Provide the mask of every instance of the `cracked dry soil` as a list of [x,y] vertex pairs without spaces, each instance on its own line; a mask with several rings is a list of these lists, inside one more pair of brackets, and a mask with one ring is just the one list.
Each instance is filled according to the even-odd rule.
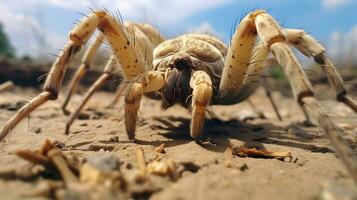
[[[275,91],[274,96],[284,120],[279,122],[262,90],[258,90],[251,99],[264,113],[269,119],[257,119],[246,102],[232,106],[216,106],[210,109],[216,118],[206,120],[205,129],[209,142],[199,145],[190,139],[189,130],[190,114],[178,105],[162,112],[159,102],[144,98],[140,111],[135,143],[129,141],[126,136],[123,124],[123,112],[119,110],[124,102],[120,102],[115,109],[105,109],[114,94],[103,92],[95,94],[71,129],[69,136],[63,134],[67,117],[63,115],[60,109],[61,98],[57,101],[47,103],[31,114],[27,120],[23,120],[0,145],[0,161],[2,169],[21,168],[26,162],[14,155],[14,151],[21,149],[37,149],[45,139],[59,142],[66,147],[64,152],[82,158],[104,153],[112,154],[120,160],[123,174],[129,174],[138,167],[135,157],[135,147],[140,144],[144,150],[147,162],[153,160],[159,155],[152,149],[164,143],[166,152],[159,156],[172,159],[177,163],[188,163],[191,169],[183,173],[176,182],[166,181],[162,188],[139,198],[160,200],[173,199],[311,199],[322,198],[329,184],[353,193],[354,184],[341,161],[336,157],[328,140],[317,127],[305,127],[301,124],[304,118],[297,104],[290,98],[285,98]],[[332,100],[323,100],[322,104],[327,111],[334,114],[333,119],[345,132],[344,136],[357,154],[357,117],[348,108]],[[224,152],[229,142],[235,146],[254,147],[271,151],[290,151],[293,158],[284,160],[272,159],[244,158],[233,156],[231,166],[227,167],[224,163],[227,157]],[[32,190],[46,177],[36,177],[30,180],[12,179],[0,179],[0,199],[22,199],[27,192]],[[14,92],[0,93],[0,124],[2,124],[14,114],[17,106],[23,101],[35,96],[38,92],[31,89],[16,88]],[[81,98],[78,94],[69,105],[71,109]],[[32,197],[26,199],[45,199],[42,197]],[[242,118],[253,118],[244,122]]]

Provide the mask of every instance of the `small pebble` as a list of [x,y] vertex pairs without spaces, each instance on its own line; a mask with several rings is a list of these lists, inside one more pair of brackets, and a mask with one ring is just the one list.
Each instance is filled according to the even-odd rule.
[[115,143],[119,142],[119,137],[118,136],[114,136],[110,138],[109,141],[110,142],[115,142]]
[[42,132],[42,129],[39,127],[38,127],[33,130],[36,134],[38,134]]
[[89,124],[85,123],[83,123],[78,126],[87,126]]
[[245,163],[239,168],[241,171],[245,171],[249,169],[248,165]]

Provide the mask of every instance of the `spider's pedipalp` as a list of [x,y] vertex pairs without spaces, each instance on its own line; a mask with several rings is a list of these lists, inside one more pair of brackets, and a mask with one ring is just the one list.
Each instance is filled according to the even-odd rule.
[[190,129],[190,133],[191,137],[198,141],[202,140],[202,134],[205,117],[206,109],[207,111],[207,106],[211,103],[213,90],[212,86],[212,82],[209,76],[206,72],[202,71],[195,71],[192,75],[190,82],[190,87],[193,89],[192,94],[192,112]]
[[148,71],[138,76],[133,80],[131,82],[128,86],[125,97],[125,126],[128,137],[131,140],[135,139],[136,122],[137,118],[137,113],[140,107],[141,98],[144,93],[149,93],[157,91],[164,87],[165,81],[163,73],[155,71]]

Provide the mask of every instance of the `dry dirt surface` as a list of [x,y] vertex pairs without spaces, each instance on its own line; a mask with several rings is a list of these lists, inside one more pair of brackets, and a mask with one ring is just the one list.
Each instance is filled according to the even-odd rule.
[[[62,114],[60,107],[61,97],[58,101],[46,103],[21,122],[0,145],[0,156],[1,170],[22,168],[29,163],[13,154],[17,149],[38,149],[46,138],[61,144],[65,155],[75,156],[80,160],[89,156],[108,154],[120,160],[120,170],[126,178],[139,169],[134,152],[139,144],[143,149],[148,163],[156,159],[171,159],[178,165],[187,167],[176,180],[160,178],[154,189],[143,190],[130,196],[135,199],[151,199],[156,200],[179,199],[185,200],[192,199],[328,199],[335,195],[335,199],[357,199],[355,186],[342,162],[337,158],[328,140],[318,127],[306,127],[301,123],[305,120],[301,111],[293,99],[281,96],[277,91],[274,95],[283,118],[282,122],[278,121],[263,91],[259,90],[250,98],[266,115],[268,119],[259,119],[246,102],[232,106],[215,106],[209,109],[212,117],[206,121],[205,132],[209,141],[199,145],[189,137],[190,113],[178,105],[165,111],[161,110],[160,102],[144,98],[140,110],[135,143],[128,140],[124,129],[123,120],[122,101],[113,109],[104,108],[114,95],[110,93],[100,92],[94,96],[73,126],[68,136],[63,134],[67,117]],[[46,199],[46,197],[36,196],[28,197],[29,192],[35,190],[41,182],[52,178],[39,175],[29,179],[15,178],[0,179],[0,199]],[[322,105],[344,131],[344,135],[357,155],[357,116],[344,105],[332,100],[323,100]],[[30,89],[17,88],[12,92],[0,93],[0,125],[11,117],[22,103],[40,92]],[[235,146],[262,149],[273,151],[291,151],[292,159],[269,159],[233,156],[230,161],[230,152],[226,150],[229,143]],[[71,110],[80,101],[81,95],[75,95],[70,105]],[[165,153],[157,153],[154,148],[165,143]]]

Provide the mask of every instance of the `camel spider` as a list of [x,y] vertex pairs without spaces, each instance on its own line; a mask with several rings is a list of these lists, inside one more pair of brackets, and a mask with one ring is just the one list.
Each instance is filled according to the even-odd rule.
[[[135,139],[135,131],[137,115],[142,95],[152,98],[162,98],[163,107],[168,107],[180,102],[183,106],[192,108],[192,118],[190,128],[190,136],[196,140],[201,140],[203,133],[202,129],[207,106],[220,104],[227,105],[238,103],[246,99],[252,92],[256,86],[263,69],[267,66],[267,58],[270,52],[284,69],[285,74],[289,78],[296,101],[310,113],[316,120],[318,124],[329,138],[337,153],[346,165],[353,178],[357,183],[357,159],[353,158],[353,152],[342,137],[339,129],[331,120],[321,107],[319,103],[313,96],[311,84],[298,61],[292,51],[291,47],[296,48],[307,57],[311,57],[322,67],[337,95],[337,100],[345,104],[357,113],[357,105],[347,94],[343,81],[331,62],[326,56],[324,48],[313,38],[302,30],[290,29],[282,29],[276,21],[269,14],[262,10],[257,10],[244,17],[235,31],[228,49],[221,41],[213,37],[200,34],[187,34],[165,41],[158,31],[148,24],[124,23],[105,11],[94,11],[73,28],[69,35],[69,40],[51,68],[44,86],[44,91],[24,106],[0,128],[0,141],[15,127],[17,123],[35,109],[49,100],[56,100],[67,68],[67,64],[88,40],[96,29],[100,30],[101,34],[88,50],[83,59],[83,63],[75,77],[69,94],[72,94],[76,85],[87,69],[96,51],[105,38],[112,49],[112,56],[102,75],[89,90],[79,109],[81,108],[95,90],[101,86],[111,75],[116,68],[112,65],[113,60],[117,60],[120,64],[125,80],[130,82],[119,89],[118,94],[126,89],[125,102],[125,122],[126,132],[130,140]],[[67,134],[70,125],[76,117],[78,111],[72,114],[66,129]],[[64,111],[70,95],[62,106]]]

